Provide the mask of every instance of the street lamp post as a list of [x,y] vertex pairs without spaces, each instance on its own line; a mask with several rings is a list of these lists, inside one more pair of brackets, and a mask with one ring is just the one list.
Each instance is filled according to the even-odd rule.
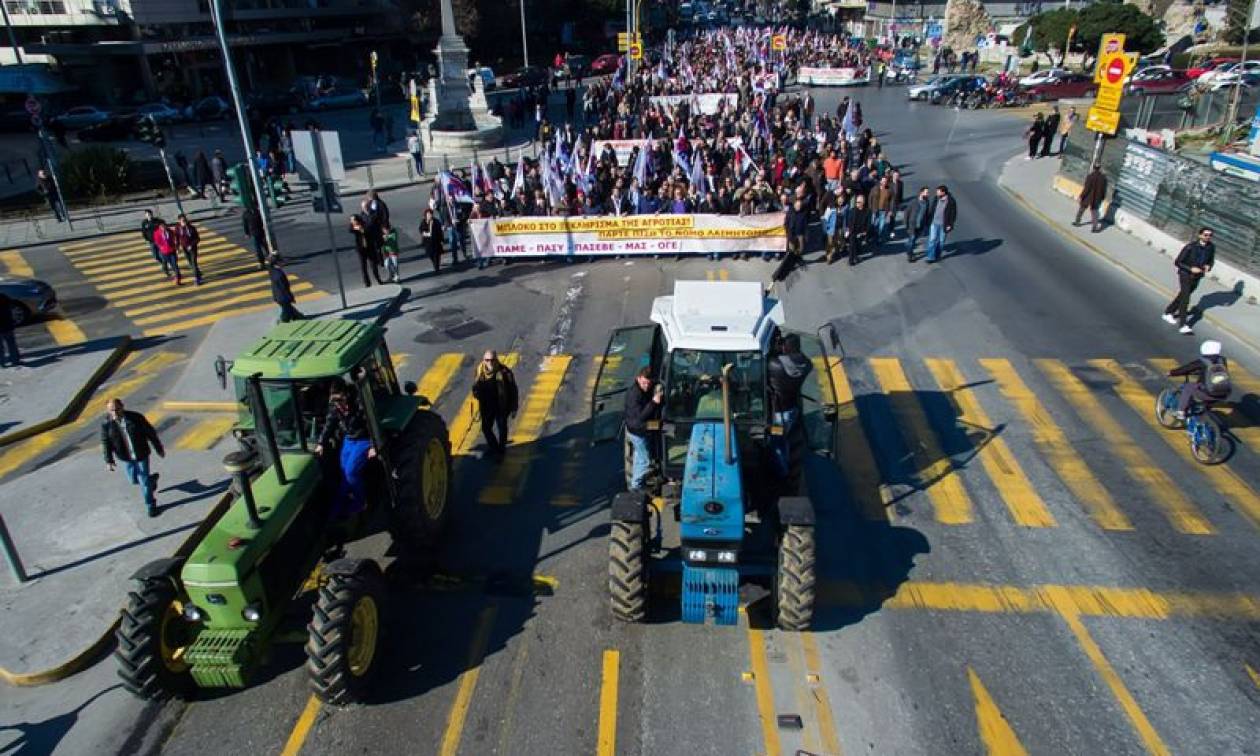
[[525,0],[520,0],[521,31],[522,35],[523,65],[527,67],[529,65],[528,60],[528,53],[526,24],[525,7]]
[[253,159],[253,143],[246,118],[245,109],[234,67],[231,59],[222,17],[220,0],[209,0],[213,24],[223,60],[230,93],[235,110],[252,189],[255,197],[256,208],[259,212],[268,251],[272,254],[276,253],[269,215],[256,165]]
[[1255,8],[1256,0],[1251,0],[1245,12],[1242,25],[1243,33],[1241,59],[1236,68],[1239,79],[1232,92],[1226,120],[1222,129],[1221,143],[1227,145],[1232,136],[1234,125],[1237,117],[1242,89],[1245,85],[1243,78],[1244,66],[1248,59],[1248,44],[1251,31],[1250,26],[1250,21],[1255,15]]

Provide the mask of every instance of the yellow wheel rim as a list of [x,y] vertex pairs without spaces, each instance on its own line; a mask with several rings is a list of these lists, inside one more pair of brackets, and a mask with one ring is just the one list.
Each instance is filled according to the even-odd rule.
[[445,448],[439,439],[433,438],[428,443],[423,461],[422,490],[423,507],[429,519],[433,521],[440,519],[446,503],[447,493],[447,462]]
[[369,596],[364,596],[357,601],[351,614],[351,640],[348,656],[350,671],[355,677],[361,677],[370,669],[376,650],[379,627],[379,615],[374,599]]
[[179,623],[183,622],[183,603],[177,599],[169,604],[163,614],[159,628],[159,651],[163,665],[172,673],[182,673],[188,670],[188,665],[185,660],[186,645],[182,645],[182,638],[177,642],[172,640],[171,636],[175,631]]

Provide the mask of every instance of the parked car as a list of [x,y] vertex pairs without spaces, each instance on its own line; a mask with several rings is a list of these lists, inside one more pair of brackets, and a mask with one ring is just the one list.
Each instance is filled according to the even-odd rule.
[[1164,68],[1148,73],[1144,70],[1139,77],[1135,75],[1127,88],[1127,92],[1134,95],[1176,92],[1183,88],[1191,81],[1185,71],[1181,71]]
[[590,75],[610,75],[616,72],[620,64],[622,56],[618,54],[603,54],[595,58],[590,65],[589,69]]
[[502,85],[506,88],[517,88],[541,85],[548,82],[548,73],[543,69],[537,66],[525,66],[515,72],[504,77]]
[[488,92],[495,89],[497,85],[495,74],[491,68],[484,66],[478,69],[474,69],[470,68],[466,70],[466,76],[471,80],[474,74],[480,75],[483,85],[484,90]]
[[1030,87],[1045,83],[1062,75],[1068,73],[1065,69],[1059,68],[1042,69],[1018,80],[1021,87]]
[[929,93],[928,98],[933,104],[939,104],[947,98],[958,93],[967,93],[981,89],[987,86],[988,82],[984,76],[976,75],[966,75],[964,76],[956,76],[945,82],[939,87],[934,89]]
[[359,107],[368,104],[368,97],[365,91],[357,88],[336,88],[319,94],[307,101],[308,108],[314,110],[325,110],[339,108]]
[[1080,73],[1070,73],[1061,75],[1050,80],[1027,88],[1025,92],[1032,101],[1049,101],[1064,98],[1091,97],[1096,93],[1097,87],[1091,75]]
[[109,120],[111,114],[107,111],[93,106],[76,106],[53,118],[50,122],[59,124],[70,130],[77,130],[103,123]]
[[1212,80],[1208,85],[1211,91],[1219,91],[1241,86],[1243,89],[1244,93],[1253,87],[1260,86],[1260,71],[1246,71],[1237,77],[1231,77],[1228,79],[1221,77]]
[[961,76],[956,74],[944,74],[940,75],[934,75],[921,82],[913,84],[907,87],[907,95],[910,100],[930,100],[932,92],[938,90],[950,81]]
[[1225,57],[1215,57],[1204,61],[1197,65],[1187,69],[1187,74],[1189,78],[1197,80],[1204,75],[1228,64],[1239,62],[1237,58]]
[[154,122],[160,125],[166,125],[176,123],[184,120],[184,115],[180,110],[163,103],[150,103],[139,107],[136,112],[142,116],[152,118]]
[[52,286],[41,280],[0,276],[0,291],[12,300],[11,315],[15,326],[21,326],[37,316],[46,314],[56,309],[58,305],[56,293]]
[[1200,78],[1204,81],[1210,81],[1214,86],[1219,83],[1229,84],[1238,82],[1245,74],[1256,73],[1260,72],[1260,61],[1249,60],[1242,62],[1223,65]]
[[297,90],[292,88],[285,90],[280,89],[262,90],[250,94],[246,99],[246,107],[261,116],[266,117],[295,114],[305,109],[305,102]]
[[78,132],[77,137],[81,142],[112,142],[133,140],[136,136],[139,117],[134,111],[113,116],[106,121],[83,129]]
[[565,68],[557,72],[562,78],[578,80],[590,75],[591,62],[588,56],[577,54],[579,55],[568,55],[565,62]]
[[232,117],[234,112],[233,108],[226,100],[217,96],[209,96],[199,100],[185,108],[184,114],[188,120],[201,122],[202,121],[225,120]]

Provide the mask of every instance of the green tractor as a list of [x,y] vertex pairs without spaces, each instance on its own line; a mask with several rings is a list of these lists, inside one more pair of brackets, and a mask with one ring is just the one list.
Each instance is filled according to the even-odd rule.
[[[387,527],[400,558],[421,558],[432,551],[451,513],[452,464],[447,426],[410,383],[400,387],[379,321],[311,320],[278,325],[231,362],[219,364],[221,381],[233,380],[241,414],[234,432],[241,448],[227,455],[223,465],[233,477],[232,500],[186,556],[156,560],[138,571],[116,634],[118,671],[127,689],[146,700],[189,696],[196,688],[242,688],[266,660],[273,645],[291,637],[306,639],[307,670],[314,695],[335,706],[363,700],[381,660],[386,592],[382,570],[374,559],[346,558],[345,544]],[[314,453],[327,415],[330,389],[348,385],[361,404],[375,455],[367,464],[367,510],[346,517],[332,511],[341,475],[337,453]],[[310,607],[305,634],[300,630]]]

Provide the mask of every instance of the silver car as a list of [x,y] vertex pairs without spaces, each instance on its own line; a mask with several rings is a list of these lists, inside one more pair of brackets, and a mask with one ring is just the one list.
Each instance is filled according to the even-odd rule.
[[921,82],[913,84],[907,87],[907,94],[909,99],[914,100],[930,100],[933,92],[940,90],[943,86],[954,79],[964,76],[966,74],[939,74],[930,77]]
[[33,317],[54,311],[58,305],[57,297],[53,288],[45,282],[37,279],[15,278],[0,276],[0,291],[11,300],[11,315],[15,326],[20,326],[30,321]]

